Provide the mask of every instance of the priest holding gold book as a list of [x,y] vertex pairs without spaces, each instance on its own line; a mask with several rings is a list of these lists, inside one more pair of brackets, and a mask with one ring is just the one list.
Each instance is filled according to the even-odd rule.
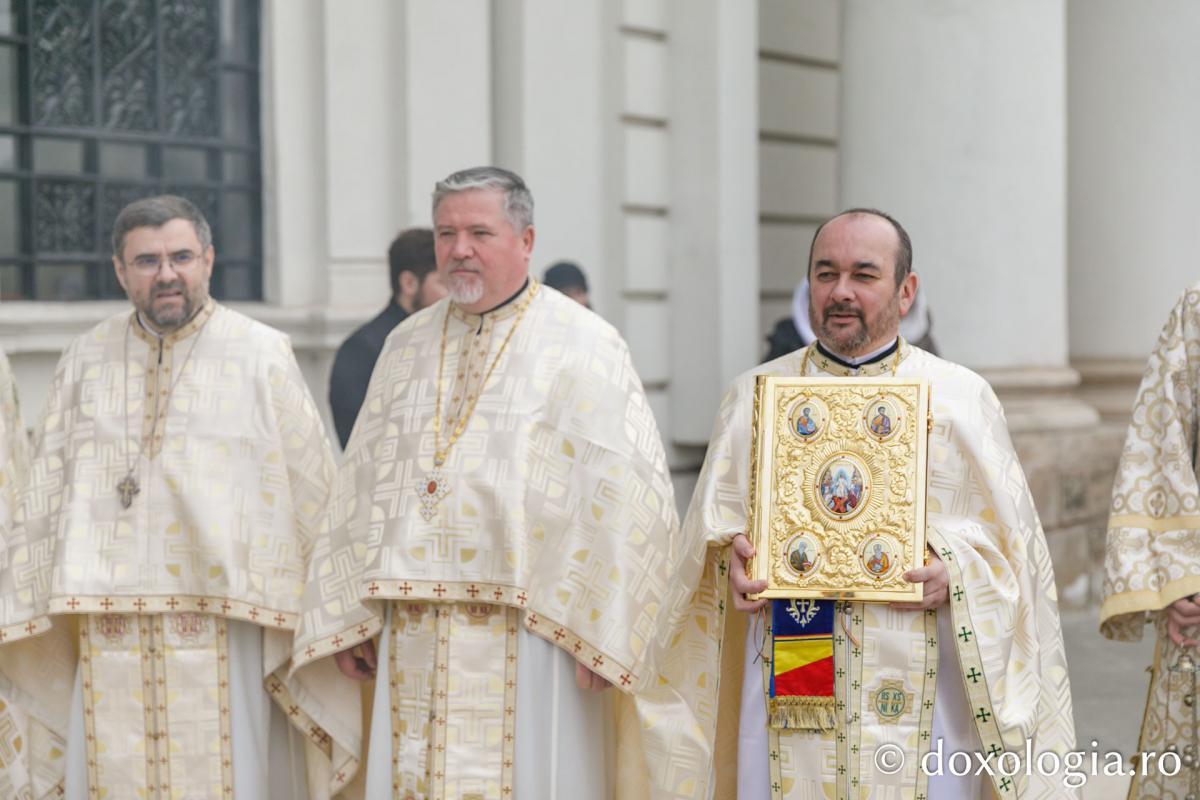
[[[897,333],[917,289],[910,238],[895,218],[874,209],[853,209],[827,220],[816,232],[809,256],[810,310],[818,342],[741,375],[725,396],[684,527],[685,539],[728,573],[728,597],[707,635],[720,652],[720,681],[706,681],[697,705],[717,704],[715,796],[744,798],[883,797],[925,800],[1070,797],[1076,792],[1058,775],[1044,775],[1024,761],[1046,751],[1062,756],[1074,745],[1071,701],[1051,562],[1044,536],[999,403],[988,384],[975,373],[909,345]],[[791,497],[799,504],[787,513],[786,547],[755,548],[756,514]],[[786,403],[755,402],[763,377],[810,379],[827,390],[794,391]],[[789,439],[794,461],[753,461],[771,434]],[[909,466],[879,466],[873,462],[876,444],[900,458],[911,447]],[[899,388],[928,386],[928,412],[905,401]],[[970,754],[972,770],[952,775],[945,762],[958,752]],[[817,586],[824,579],[826,592],[777,593],[767,585]],[[834,530],[855,537],[853,549],[835,538]]]

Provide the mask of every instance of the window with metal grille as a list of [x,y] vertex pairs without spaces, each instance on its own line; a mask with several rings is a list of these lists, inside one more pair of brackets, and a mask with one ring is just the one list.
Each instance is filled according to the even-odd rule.
[[259,0],[0,0],[0,299],[63,300],[123,298],[111,266],[111,228],[119,209],[136,198],[163,193],[183,195],[202,209],[213,229],[217,258],[211,289],[215,297],[238,300],[262,299],[259,103]]

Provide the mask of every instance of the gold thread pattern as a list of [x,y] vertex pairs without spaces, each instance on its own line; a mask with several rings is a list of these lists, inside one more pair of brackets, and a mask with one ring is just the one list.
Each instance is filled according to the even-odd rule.
[[[903,572],[917,566],[924,547],[926,457],[929,384],[921,379],[882,378],[873,380],[758,376],[752,445],[749,535],[762,555],[750,564],[754,576],[769,583],[760,597],[783,598],[835,597],[879,601],[920,601],[921,585],[904,581]],[[821,429],[820,437],[811,440],[795,435],[796,408],[810,412],[811,430]],[[820,559],[808,559],[812,549],[819,551]],[[870,419],[867,410],[874,409],[877,419]],[[871,424],[887,435],[871,432]],[[796,549],[802,543],[813,548]]]
[[225,621],[208,615],[136,615],[115,613],[82,617],[79,634],[89,797],[100,799],[127,795],[160,798],[179,796],[225,800],[233,796],[232,736],[229,701],[228,632]]

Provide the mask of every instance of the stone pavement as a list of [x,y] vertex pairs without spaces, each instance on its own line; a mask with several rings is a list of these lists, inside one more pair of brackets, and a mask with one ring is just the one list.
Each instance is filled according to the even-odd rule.
[[[1153,658],[1153,630],[1148,628],[1144,640],[1135,644],[1112,642],[1103,638],[1098,631],[1098,610],[1063,611],[1062,622],[1072,689],[1076,726],[1077,748],[1089,754],[1093,749],[1100,753],[1117,750],[1127,757],[1136,751],[1139,729],[1144,707],[1149,676],[1146,670]],[[1089,777],[1083,793],[1084,800],[1120,800],[1126,796],[1129,778]]]

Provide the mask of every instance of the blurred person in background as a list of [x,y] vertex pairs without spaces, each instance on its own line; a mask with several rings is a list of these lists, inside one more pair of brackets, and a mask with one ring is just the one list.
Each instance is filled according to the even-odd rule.
[[549,267],[544,274],[543,283],[547,286],[561,292],[585,307],[591,309],[588,284],[585,274],[577,264],[567,261],[560,261]]
[[392,293],[386,307],[373,319],[352,333],[338,349],[331,372],[329,394],[329,401],[339,442],[344,450],[363,401],[372,372],[385,340],[392,330],[412,314],[446,296],[446,289],[436,270],[432,231],[427,228],[412,228],[399,233],[388,250],[390,281]]

